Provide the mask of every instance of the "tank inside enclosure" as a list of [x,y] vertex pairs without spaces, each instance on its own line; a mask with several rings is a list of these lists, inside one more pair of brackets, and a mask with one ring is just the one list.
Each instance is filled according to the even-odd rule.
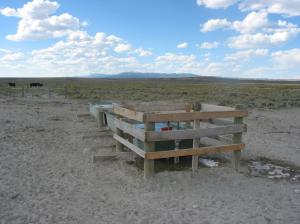
[[[116,132],[116,128],[114,124],[114,121],[115,115],[112,111],[113,105],[117,104],[113,102],[101,102],[103,103],[91,104],[89,106],[89,110],[92,116],[96,117],[97,118],[98,109],[105,110],[104,117],[105,122],[110,129],[114,132]],[[170,130],[190,129],[193,127],[192,126],[185,122],[171,122],[167,123],[162,122],[158,123],[155,123],[155,130],[156,132],[160,132]],[[175,143],[174,139],[169,141],[161,141],[155,142],[155,150],[157,151],[168,150],[174,150],[175,148]],[[191,148],[193,144],[193,140],[191,139],[187,139],[185,140],[181,140],[177,142],[178,144],[178,148],[181,149],[187,148]],[[133,136],[132,141],[132,143],[141,149],[144,149],[144,143],[138,139]],[[134,125],[139,128],[144,129],[144,124],[131,121],[129,123],[133,124]]]
[[[192,126],[182,122],[176,122],[164,123],[160,122],[162,123],[155,123],[155,130],[156,132],[160,132],[170,130],[174,130],[189,129],[193,127],[190,127]],[[175,143],[174,139],[169,141],[161,141],[155,142],[155,150],[157,151],[170,150],[174,150],[175,148]],[[178,148],[180,149],[191,148],[193,144],[193,140],[191,139],[188,139],[184,140],[178,140]],[[133,140],[133,144],[144,150],[144,143],[138,139],[134,138]],[[137,124],[135,125],[139,128],[144,129],[144,124]]]

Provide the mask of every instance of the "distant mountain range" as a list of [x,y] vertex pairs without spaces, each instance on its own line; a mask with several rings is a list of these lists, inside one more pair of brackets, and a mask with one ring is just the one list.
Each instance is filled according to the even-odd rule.
[[132,72],[122,72],[124,73],[114,74],[91,74],[86,76],[82,76],[82,77],[91,78],[115,78],[119,79],[124,78],[165,78],[184,78],[199,77],[198,75],[187,73],[150,73]]

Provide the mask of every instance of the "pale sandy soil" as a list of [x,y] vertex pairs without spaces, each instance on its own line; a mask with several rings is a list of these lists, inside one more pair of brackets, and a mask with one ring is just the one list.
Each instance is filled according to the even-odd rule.
[[230,163],[222,163],[218,168],[200,168],[194,177],[190,170],[178,171],[166,171],[158,173],[148,182],[143,181],[141,170],[121,159],[91,163],[91,154],[107,150],[113,142],[111,138],[82,138],[97,132],[96,123],[90,118],[82,118],[78,119],[76,115],[88,107],[85,103],[63,99],[24,99],[0,98],[0,223],[131,223],[156,224],[169,223],[209,223],[213,224],[224,223],[232,224],[239,223],[251,223],[255,224],[274,223],[298,224],[300,220],[300,183],[287,180],[273,180],[263,177],[251,177],[247,169],[248,160],[264,157],[274,160],[281,160],[288,164],[299,166],[300,162],[300,109],[290,109],[275,111],[252,111],[248,119],[248,132],[245,137],[247,148],[243,154],[244,161],[241,173],[234,172]]

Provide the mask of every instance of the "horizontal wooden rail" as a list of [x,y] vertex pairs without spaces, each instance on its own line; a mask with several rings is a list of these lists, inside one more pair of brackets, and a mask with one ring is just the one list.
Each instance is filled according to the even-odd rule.
[[145,118],[144,121],[147,122],[156,122],[177,121],[188,121],[202,119],[226,118],[233,117],[245,117],[249,114],[248,113],[247,111],[234,110],[236,111],[219,111],[199,112],[191,112],[171,113],[163,113],[145,114]]
[[144,114],[143,112],[139,112],[118,106],[115,105],[113,108],[113,112],[116,114],[121,116],[124,117],[137,121],[142,122],[144,122]]
[[186,112],[186,111],[191,109],[192,105],[190,104],[176,103],[158,102],[146,102],[148,103],[143,102],[145,103],[140,103],[140,104],[136,106],[131,106],[133,107],[135,111],[149,112],[168,111],[177,111]]
[[115,139],[122,144],[128,148],[136,153],[143,158],[145,158],[145,151],[144,151],[138,147],[134,145],[125,139],[116,134],[113,135],[114,139]]
[[149,132],[146,132],[146,141],[160,141],[166,140],[187,139],[197,139],[195,138],[214,136],[232,134],[236,133],[240,133],[246,131],[246,127],[245,123],[240,125],[233,125],[221,127],[193,129],[189,129],[177,130],[158,132],[153,131]]
[[151,152],[147,152],[145,155],[145,159],[158,159],[176,157],[188,156],[199,155],[204,155],[212,153],[222,152],[229,151],[234,151],[241,150],[246,146],[243,144],[232,144],[230,145],[219,146],[209,147],[205,147],[188,149],[176,150],[161,151]]
[[201,111],[234,111],[235,109],[236,108],[225,106],[214,105],[208,104],[203,104],[202,102],[201,107]]
[[145,141],[145,134],[144,130],[126,122],[115,118],[114,121],[115,126],[120,129],[124,132],[129,134],[142,141]]

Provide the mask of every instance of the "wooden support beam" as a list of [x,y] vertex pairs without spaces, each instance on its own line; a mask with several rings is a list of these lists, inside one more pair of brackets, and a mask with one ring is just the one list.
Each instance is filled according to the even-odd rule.
[[242,124],[236,124],[234,125],[233,125],[222,127],[207,128],[199,129],[193,129],[175,130],[160,132],[151,131],[146,131],[146,140],[149,141],[162,141],[166,140],[185,139],[193,139],[203,137],[231,134],[238,133],[242,132],[246,130],[246,125]]
[[227,118],[225,117],[244,117],[248,115],[247,111],[236,110],[234,111],[220,111],[200,112],[185,112],[175,113],[177,112],[171,113],[161,113],[145,114],[145,122],[156,122],[177,121],[188,121],[202,119]]
[[[148,159],[144,157],[144,178],[147,179],[153,176],[154,174],[154,161],[152,160],[148,160]],[[144,149],[146,153],[152,152],[155,151],[155,147],[154,142],[150,142],[146,140],[144,143]],[[145,123],[145,131],[154,131],[155,129],[155,123]]]
[[145,159],[150,160],[166,158],[178,157],[187,156],[200,155],[204,155],[212,153],[216,153],[220,152],[231,151],[242,150],[245,146],[245,145],[241,143],[242,144],[235,144],[219,146],[205,147],[196,148],[188,149],[174,150],[160,151],[150,152],[146,152],[145,157]]
[[145,134],[144,130],[141,129],[137,127],[119,119],[115,118],[114,121],[115,127],[122,130],[125,133],[127,133],[142,141],[145,141]]
[[125,139],[121,137],[116,134],[113,135],[113,136],[117,141],[118,142],[122,144],[128,148],[129,149],[133,151],[143,158],[145,157],[145,151],[144,151],[131,143]]
[[[233,152],[233,165],[237,172],[238,171],[239,171],[240,166],[241,150],[237,150]],[[233,136],[233,143],[237,144],[242,142],[242,132],[238,133],[235,133]],[[234,123],[237,124],[242,124],[243,122],[243,117],[238,117],[234,119]]]
[[125,117],[136,121],[143,122],[144,120],[144,114],[143,112],[139,112],[132,110],[127,109],[116,105],[114,105],[113,110],[114,113],[123,117]]
[[[198,162],[199,156],[197,155],[193,155],[192,158],[192,172],[195,173],[195,172],[198,168]],[[200,144],[200,138],[194,138],[193,141],[193,148],[199,148]],[[199,129],[200,127],[200,120],[194,120],[194,125],[193,123],[194,129]]]
[[[123,150],[123,145],[125,144],[123,144],[119,141],[117,139],[116,144],[116,152],[119,152]],[[123,137],[123,131],[121,129],[117,128],[116,129],[116,135],[121,136],[119,137]]]

